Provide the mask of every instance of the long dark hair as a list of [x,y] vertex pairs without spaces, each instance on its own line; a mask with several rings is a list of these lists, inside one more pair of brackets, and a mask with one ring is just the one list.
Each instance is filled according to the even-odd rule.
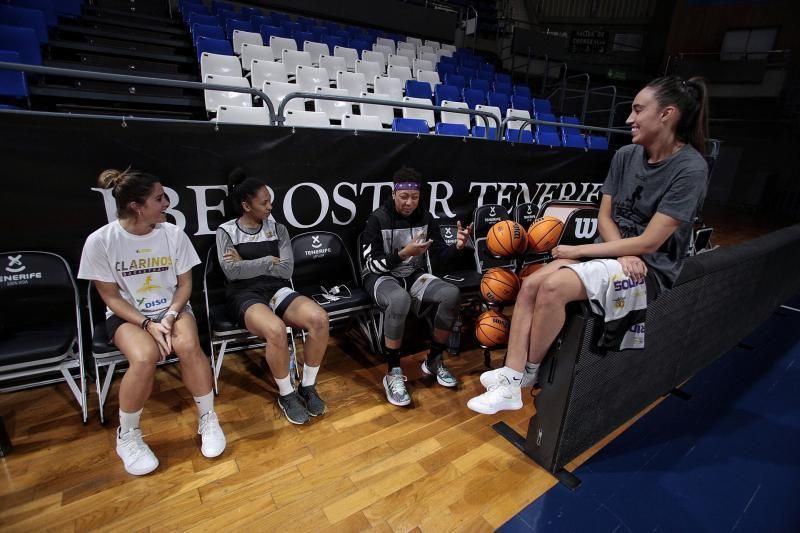
[[675,76],[655,78],[646,86],[654,91],[655,99],[662,108],[668,105],[674,105],[680,110],[680,118],[676,128],[676,135],[679,140],[690,144],[702,154],[706,154],[706,140],[708,136],[708,121],[709,117],[708,104],[708,94],[705,80],[699,76],[686,79]]
[[264,183],[257,179],[248,177],[242,168],[237,167],[228,175],[228,189],[229,191],[228,198],[232,211],[238,216],[242,216],[244,212],[242,206],[242,202],[249,202],[252,198],[256,196],[261,188],[265,187]]
[[98,183],[100,187],[111,190],[117,206],[117,218],[124,219],[132,216],[135,212],[129,207],[132,202],[143,204],[152,191],[154,184],[162,182],[159,178],[151,174],[132,170],[130,167],[123,171],[112,169],[105,170],[98,176]]

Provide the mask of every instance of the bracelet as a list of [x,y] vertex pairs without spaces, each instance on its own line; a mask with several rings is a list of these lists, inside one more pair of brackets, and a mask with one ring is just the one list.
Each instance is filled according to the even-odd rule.
[[178,312],[174,310],[168,310],[165,314],[164,316],[172,316],[177,320],[179,316],[179,312]]
[[147,331],[148,324],[149,325],[152,321],[152,319],[150,318],[145,318],[142,323],[141,326],[143,330]]

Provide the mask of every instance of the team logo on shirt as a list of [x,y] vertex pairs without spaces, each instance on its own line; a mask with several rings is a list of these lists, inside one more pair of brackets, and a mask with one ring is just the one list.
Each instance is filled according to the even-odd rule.
[[171,256],[157,256],[130,260],[128,261],[119,261],[115,262],[115,270],[125,277],[142,274],[166,271],[172,266],[173,262]]
[[154,290],[162,288],[161,286],[156,285],[152,283],[152,276],[148,275],[145,279],[144,285],[138,289],[137,288],[137,293],[145,293]]

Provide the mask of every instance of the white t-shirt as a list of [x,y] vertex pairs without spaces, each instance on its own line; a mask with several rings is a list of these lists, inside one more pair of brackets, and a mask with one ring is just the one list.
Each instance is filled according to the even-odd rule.
[[[145,235],[135,235],[126,231],[117,220],[93,232],[87,239],[82,252],[78,277],[83,279],[117,283],[123,298],[146,316],[154,317],[169,307],[177,287],[177,277],[201,262],[188,237],[181,229],[170,223],[158,223],[151,232]],[[107,308],[106,318],[114,314]]]

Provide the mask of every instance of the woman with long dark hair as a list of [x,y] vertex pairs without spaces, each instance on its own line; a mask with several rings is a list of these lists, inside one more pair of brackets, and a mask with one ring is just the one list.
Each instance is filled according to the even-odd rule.
[[505,367],[483,373],[480,380],[488,391],[468,401],[469,409],[485,414],[522,408],[520,388],[536,384],[539,365],[565,322],[565,306],[572,301],[589,300],[594,311],[607,316],[627,307],[626,301],[646,294],[648,302],[673,285],[679,274],[690,243],[693,221],[706,193],[708,169],[704,156],[708,127],[707,88],[701,78],[682,79],[674,76],[654,79],[636,95],[627,122],[631,129],[633,143],[623,147],[614,155],[602,192],[598,224],[601,242],[577,246],[558,245],[552,252],[553,261],[525,279],[514,308]]

